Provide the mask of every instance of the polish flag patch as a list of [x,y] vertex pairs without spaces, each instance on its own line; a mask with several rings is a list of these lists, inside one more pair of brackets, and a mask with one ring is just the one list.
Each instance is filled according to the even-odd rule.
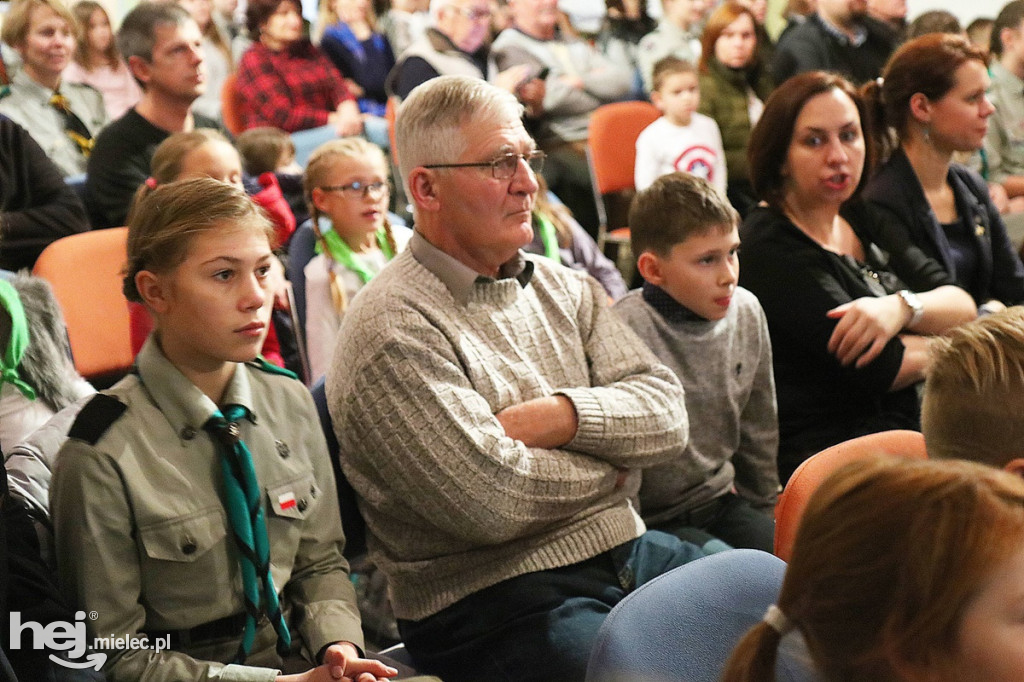
[[288,510],[296,507],[296,499],[293,492],[287,492],[279,495],[278,500],[279,505],[282,510]]

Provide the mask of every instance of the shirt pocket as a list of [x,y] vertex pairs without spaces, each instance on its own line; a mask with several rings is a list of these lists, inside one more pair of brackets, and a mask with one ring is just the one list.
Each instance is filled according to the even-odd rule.
[[198,513],[187,517],[179,518],[140,528],[140,534],[146,554],[152,560],[191,563],[198,561],[212,548],[225,538],[227,531],[225,522],[221,510],[213,510]]
[[[323,492],[312,473],[310,472],[283,483],[276,483],[266,488],[267,500],[267,529],[270,542],[272,566],[279,571],[286,571],[289,576],[295,562],[301,540],[306,532],[306,523],[313,518],[323,496]],[[284,576],[274,575],[276,581]]]
[[[230,602],[236,591],[231,586],[231,558],[227,545],[228,525],[223,511],[220,507],[140,527],[139,532],[143,551],[141,574],[143,600],[164,617],[173,620],[173,615],[194,617],[193,611],[230,613]],[[198,623],[210,619],[204,615],[194,618]]]

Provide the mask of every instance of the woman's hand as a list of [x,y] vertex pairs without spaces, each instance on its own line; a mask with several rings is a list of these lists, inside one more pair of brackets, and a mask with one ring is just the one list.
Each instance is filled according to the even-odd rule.
[[330,115],[328,120],[330,124],[334,126],[339,137],[346,137],[360,134],[363,129],[363,120],[358,108],[358,106],[354,100],[346,100],[339,104],[337,110]]
[[827,312],[827,317],[839,320],[828,343],[827,349],[836,356],[842,365],[846,366],[855,362],[857,368],[863,367],[875,359],[886,345],[908,322],[912,313],[897,294],[879,298],[863,297],[839,306]]
[[329,645],[324,655],[324,663],[304,673],[277,676],[276,682],[384,682],[388,679],[397,675],[398,671],[379,661],[361,658],[355,646],[347,642]]
[[363,97],[365,93],[364,89],[357,83],[351,79],[343,79],[349,92],[353,97],[358,98]]

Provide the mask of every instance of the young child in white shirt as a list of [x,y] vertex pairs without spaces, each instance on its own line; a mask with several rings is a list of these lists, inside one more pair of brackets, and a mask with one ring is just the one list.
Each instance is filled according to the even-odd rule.
[[666,57],[655,65],[651,98],[663,115],[643,131],[636,140],[635,185],[637,192],[647,188],[660,176],[677,171],[689,173],[707,180],[725,196],[727,175],[724,150],[718,125],[713,119],[697,112],[700,100],[697,72],[691,63],[674,57]]

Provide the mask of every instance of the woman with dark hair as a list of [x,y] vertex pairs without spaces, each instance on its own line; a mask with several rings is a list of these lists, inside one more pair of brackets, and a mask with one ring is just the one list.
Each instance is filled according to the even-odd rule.
[[826,72],[807,72],[787,80],[770,97],[748,144],[751,178],[756,194],[768,205],[755,208],[743,223],[740,284],[756,294],[766,313],[772,343],[780,428],[779,469],[783,482],[802,461],[821,449],[859,435],[894,428],[919,428],[919,408],[914,384],[922,380],[928,357],[926,335],[940,333],[975,316],[974,304],[941,267],[911,245],[891,245],[874,238],[866,227],[878,219],[869,206],[852,199],[863,182],[863,171],[872,154],[862,130],[864,104],[846,79]]
[[1024,593],[1024,484],[1017,476],[966,461],[919,461],[891,458],[849,464],[827,479],[811,499],[803,517],[777,602],[738,644],[721,677],[726,682],[775,682],[775,657],[786,635],[801,637],[821,679],[828,682],[956,682],[1007,682],[1019,680],[1024,666],[1024,646],[1018,607]]
[[746,150],[751,131],[763,110],[764,103],[773,88],[773,83],[764,65],[759,58],[757,24],[756,17],[747,6],[736,0],[729,0],[717,8],[708,19],[702,38],[702,50],[699,65],[699,81],[701,97],[699,111],[715,120],[721,132],[728,176],[727,191],[729,200],[741,215],[745,216],[757,203],[750,184]]
[[863,90],[880,142],[893,150],[865,188],[865,198],[880,209],[884,218],[873,227],[890,239],[910,243],[941,264],[956,284],[969,292],[981,312],[993,312],[1024,301],[1024,267],[1014,249],[985,181],[970,169],[952,161],[954,153],[981,149],[991,114],[996,110],[985,95],[990,84],[984,53],[960,35],[929,34],[905,43],[892,57],[884,70],[882,83],[871,82]]
[[358,135],[363,129],[363,121],[355,99],[348,90],[341,75],[330,61],[305,37],[299,0],[250,0],[247,7],[247,28],[255,41],[242,57],[238,69],[237,85],[241,103],[240,111],[246,129],[261,126],[270,126],[293,132],[328,125],[334,126],[339,136]]

